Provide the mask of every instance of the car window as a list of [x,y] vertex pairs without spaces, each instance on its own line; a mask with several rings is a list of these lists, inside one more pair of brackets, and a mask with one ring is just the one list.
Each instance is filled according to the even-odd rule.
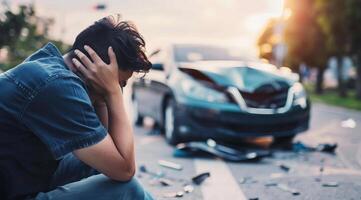
[[240,51],[236,51],[232,49],[203,45],[174,45],[174,57],[176,62],[190,62],[208,60],[241,60]]

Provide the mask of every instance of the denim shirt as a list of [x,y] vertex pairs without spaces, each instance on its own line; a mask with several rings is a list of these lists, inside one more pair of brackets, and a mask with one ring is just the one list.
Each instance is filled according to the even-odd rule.
[[24,62],[12,69],[0,74],[0,175],[1,199],[15,199],[48,190],[51,178],[63,156],[75,150],[92,145],[102,140],[108,134],[96,114],[89,98],[84,82],[67,67],[60,53],[54,45],[50,43],[29,57]]

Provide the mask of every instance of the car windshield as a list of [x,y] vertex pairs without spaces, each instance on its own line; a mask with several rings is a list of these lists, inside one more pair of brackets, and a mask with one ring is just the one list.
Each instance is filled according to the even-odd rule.
[[209,46],[203,45],[175,45],[174,47],[174,51],[175,61],[178,62],[192,62],[196,61],[213,60],[241,60],[241,55],[240,57],[241,52],[240,50],[238,51],[233,49],[229,49],[220,47]]

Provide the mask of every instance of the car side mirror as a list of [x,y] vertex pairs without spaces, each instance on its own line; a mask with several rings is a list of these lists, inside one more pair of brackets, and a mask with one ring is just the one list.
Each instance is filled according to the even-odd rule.
[[163,65],[162,63],[153,63],[152,66],[153,71],[154,70],[163,71],[164,70]]

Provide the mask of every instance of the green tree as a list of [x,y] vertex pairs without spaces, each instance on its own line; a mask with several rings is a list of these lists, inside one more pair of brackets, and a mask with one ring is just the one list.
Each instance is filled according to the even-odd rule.
[[359,0],[347,0],[347,15],[350,43],[350,49],[354,59],[353,60],[357,67],[356,69],[357,73],[356,86],[356,95],[358,99],[361,99],[361,23],[361,1]]
[[350,47],[350,41],[348,25],[347,8],[347,0],[315,0],[315,4],[317,12],[317,21],[321,28],[321,29],[325,36],[326,46],[325,50],[328,55],[336,57],[337,61],[338,90],[340,96],[347,96],[347,88],[345,83],[343,79],[342,68],[342,61],[344,56],[348,55]]
[[315,88],[317,93],[322,93],[323,90],[322,86],[323,80],[323,76],[328,60],[328,54],[324,50],[326,46],[325,36],[317,20],[318,11],[316,9],[315,0],[304,0],[300,1],[296,0],[287,0],[287,9],[291,9],[292,14],[287,21],[284,34],[285,41],[288,49],[286,59],[286,64],[290,66],[295,66],[294,68],[298,67],[301,63],[305,63],[308,67],[316,68],[318,73],[317,75],[316,88]]
[[0,19],[0,48],[1,48],[8,45],[10,46],[16,42],[20,36],[24,28],[27,27],[28,23],[26,19],[28,17],[32,17],[34,14],[32,7],[21,6],[19,7],[19,11],[18,13],[14,13],[8,9],[5,10],[4,13],[0,13],[4,16]]
[[261,34],[258,39],[257,45],[259,50],[259,57],[266,60],[271,61],[274,59],[273,56],[272,50],[274,47],[276,40],[275,42],[274,35],[274,30],[275,26],[279,20],[275,18],[269,20],[261,33]]
[[[324,49],[326,46],[325,36],[317,20],[317,11],[315,7],[315,0],[287,0],[285,9],[292,13],[288,18],[282,19],[271,19],[266,25],[258,40],[258,44],[260,55],[260,57],[269,60],[273,60],[273,55],[272,50],[277,43],[281,42],[285,42],[287,49],[287,53],[284,64],[296,71],[298,71],[299,65],[303,63],[310,67],[317,69],[318,73],[317,75],[316,88],[315,87],[317,93],[322,93],[323,89],[322,86],[323,80],[323,76],[328,60],[328,54]],[[277,38],[274,33],[275,26],[283,22],[285,27],[284,31],[283,38]]]
[[41,18],[36,15],[35,11],[32,6],[23,6],[25,5],[19,7],[19,11],[16,13],[8,8],[3,11],[5,13],[0,13],[4,17],[0,17],[0,48],[7,48],[8,52],[8,61],[3,67],[2,65],[2,70],[6,70],[15,66],[25,59],[25,58],[48,42],[52,42],[57,43],[58,46],[63,53],[69,46],[64,44],[60,41],[56,41],[49,39],[48,35],[48,31],[51,26],[53,21],[51,19]]

